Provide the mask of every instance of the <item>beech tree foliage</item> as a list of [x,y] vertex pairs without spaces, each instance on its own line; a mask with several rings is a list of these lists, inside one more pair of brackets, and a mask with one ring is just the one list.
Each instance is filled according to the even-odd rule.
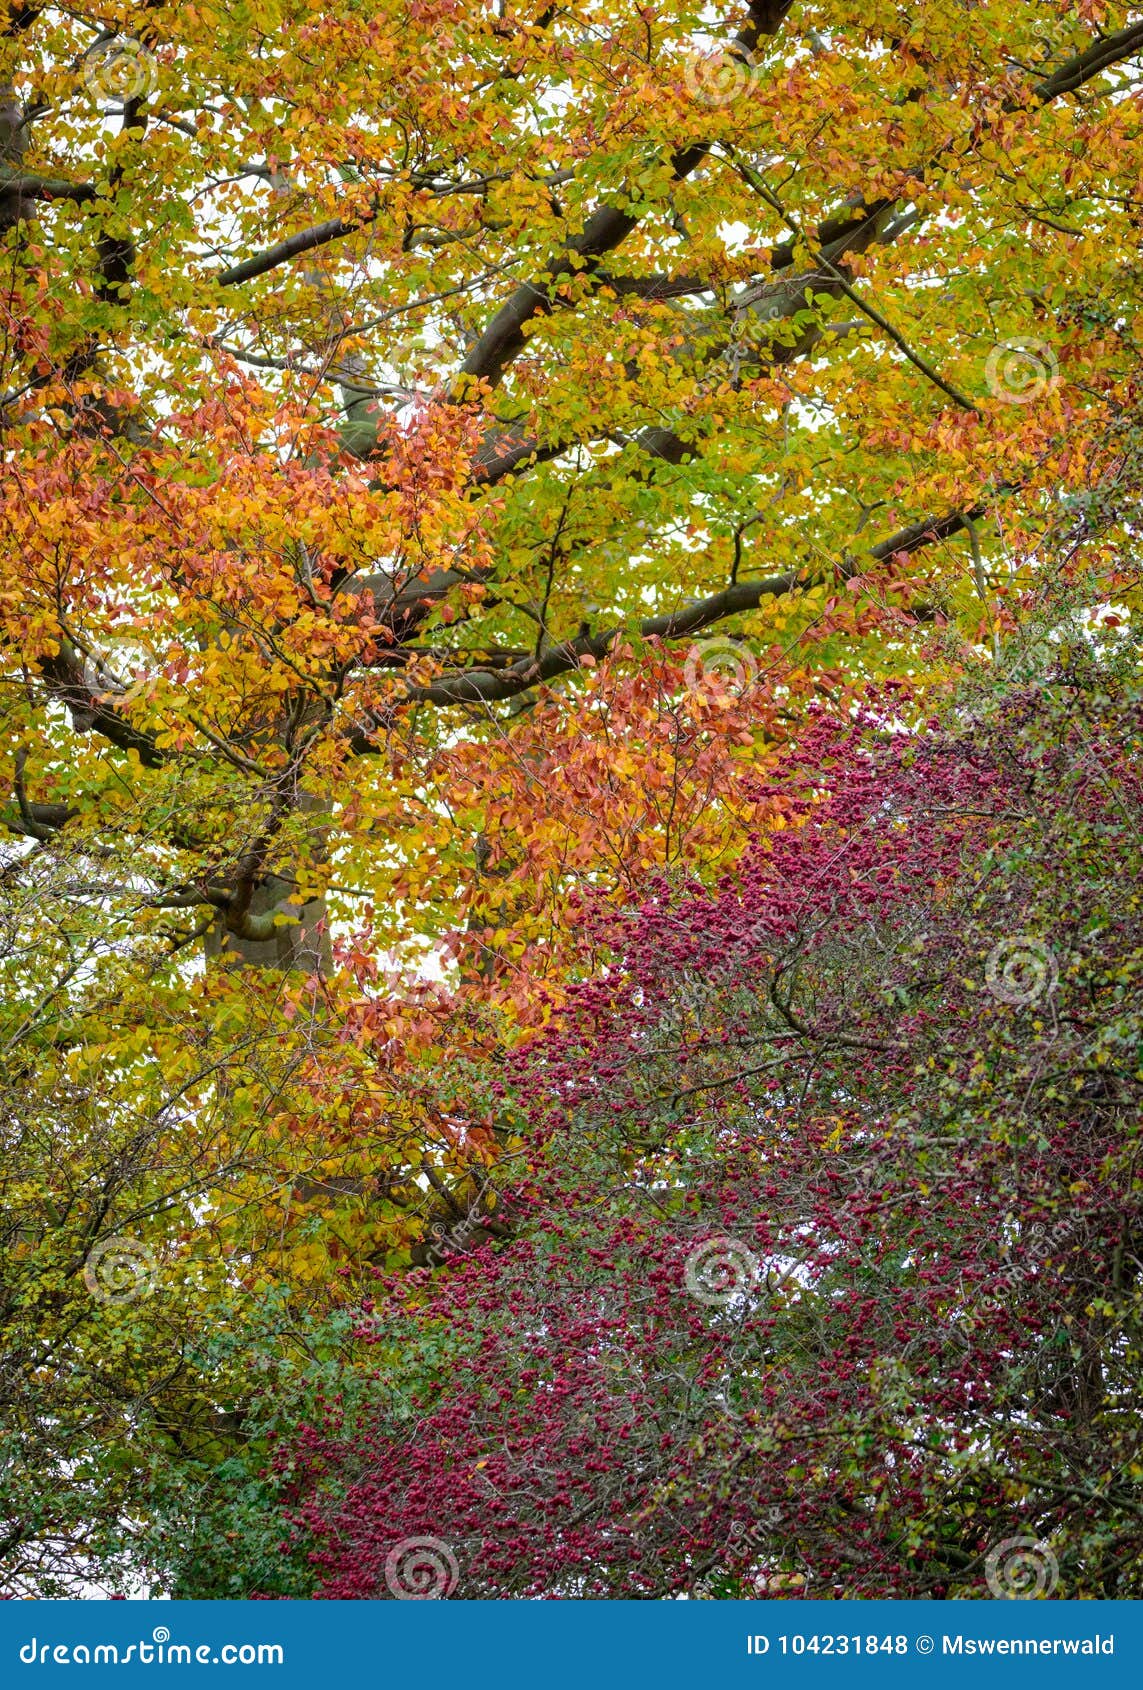
[[259,5],[4,7],[0,202],[6,267],[1,379],[6,465],[0,532],[17,568],[3,589],[9,820],[27,836],[59,827],[114,785],[166,816],[154,900],[213,920],[213,943],[257,963],[323,964],[324,897],[345,860],[386,944],[407,942],[417,916],[418,817],[435,748],[464,722],[483,740],[505,731],[492,708],[619,651],[726,627],[776,665],[835,680],[854,663],[906,667],[918,616],[959,615],[974,634],[998,635],[1050,529],[1087,542],[1103,534],[1099,490],[1136,450],[1122,423],[1138,383],[1137,110],[1133,78],[1143,24],[1102,4],[806,5],[770,0],[721,13],[680,6],[266,2]]

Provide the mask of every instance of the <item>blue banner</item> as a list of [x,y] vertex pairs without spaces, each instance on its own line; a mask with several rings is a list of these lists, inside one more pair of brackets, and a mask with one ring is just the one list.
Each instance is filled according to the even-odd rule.
[[344,1682],[416,1687],[468,1680],[500,1690],[519,1685],[599,1690],[631,1690],[632,1685],[719,1686],[719,1690],[778,1686],[1047,1685],[1139,1686],[1143,1681],[1143,1603],[997,1600],[977,1602],[400,1602],[360,1603],[16,1601],[0,1604],[0,1684],[30,1689],[59,1681],[102,1683],[148,1678],[166,1685],[220,1678],[225,1682],[314,1689],[332,1672]]

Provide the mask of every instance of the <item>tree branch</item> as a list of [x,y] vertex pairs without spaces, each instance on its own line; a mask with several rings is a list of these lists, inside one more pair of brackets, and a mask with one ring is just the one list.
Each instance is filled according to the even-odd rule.
[[[462,363],[458,387],[462,395],[466,381],[480,380],[495,388],[526,343],[525,329],[534,319],[552,312],[555,286],[561,279],[586,272],[591,277],[593,290],[603,284],[597,269],[598,259],[618,247],[639,222],[638,215],[605,204],[592,213],[580,234],[568,238],[561,252],[554,256],[539,279],[522,284],[498,310]],[[775,36],[793,0],[769,0],[763,4],[751,4],[748,21],[735,37],[732,46],[743,54],[750,54],[763,36]],[[709,154],[709,143],[701,142],[676,152],[668,160],[672,180],[684,181]]]
[[[418,702],[446,705],[500,702],[580,667],[585,657],[601,661],[625,630],[617,627],[596,636],[586,632],[551,647],[539,658],[530,657],[498,672],[476,670],[466,674],[445,676],[424,686],[411,687],[401,703]],[[767,598],[822,585],[830,578],[827,570],[792,569],[774,576],[743,579],[680,610],[643,619],[638,626],[639,638],[669,641],[690,637],[731,616],[754,610]],[[875,562],[903,553],[910,555],[967,528],[968,522],[986,514],[984,507],[928,518],[896,533],[869,549],[867,556]],[[857,563],[847,557],[838,567],[843,578],[858,574]],[[367,734],[353,735],[353,749],[372,750]],[[912,612],[920,620],[932,613],[920,606]]]

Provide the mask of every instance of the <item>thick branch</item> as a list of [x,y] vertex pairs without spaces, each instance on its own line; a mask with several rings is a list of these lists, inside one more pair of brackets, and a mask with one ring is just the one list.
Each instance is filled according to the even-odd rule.
[[86,683],[82,664],[70,659],[66,647],[56,656],[43,659],[40,669],[53,695],[69,709],[76,731],[94,730],[121,749],[135,752],[146,767],[159,767],[165,760],[152,736],[135,727],[100,695],[94,693]]
[[216,279],[219,286],[228,287],[238,285],[266,273],[283,263],[342,237],[360,231],[364,220],[348,220],[336,218],[287,238],[267,250],[225,270]]
[[55,199],[66,199],[81,203],[94,199],[96,192],[94,185],[89,183],[76,183],[36,175],[0,174],[0,194],[11,194],[18,198],[50,200]]
[[1068,61],[1050,77],[1038,82],[1034,90],[1035,98],[1041,103],[1047,103],[1060,95],[1074,91],[1114,64],[1124,61],[1143,50],[1143,21],[1129,26],[1112,35],[1101,38],[1084,51]]
[[[550,648],[542,657],[526,659],[498,672],[480,671],[443,677],[427,686],[409,688],[408,701],[446,705],[500,702],[580,667],[585,657],[600,662],[625,631],[617,627],[597,635],[584,633]],[[690,637],[731,616],[754,610],[767,598],[819,586],[830,578],[828,570],[792,569],[777,575],[741,580],[678,611],[645,618],[637,627],[640,638],[669,641]],[[874,562],[902,553],[912,554],[967,528],[968,522],[984,514],[983,506],[970,511],[929,518],[903,529],[872,547],[866,555]],[[843,578],[860,573],[856,561],[848,559],[837,567]],[[366,735],[358,749],[370,749]]]
[[[601,280],[597,268],[599,259],[619,246],[640,220],[629,211],[603,205],[591,215],[581,233],[568,239],[540,278],[521,285],[498,310],[463,362],[460,378],[477,379],[496,387],[508,366],[526,345],[525,326],[552,310],[554,284],[570,275],[588,272],[597,288]],[[762,36],[775,36],[793,0],[769,0],[765,3],[751,4],[748,21],[734,38],[733,50],[750,55]],[[710,144],[702,142],[673,153],[668,163],[673,181],[686,179],[708,155]]]

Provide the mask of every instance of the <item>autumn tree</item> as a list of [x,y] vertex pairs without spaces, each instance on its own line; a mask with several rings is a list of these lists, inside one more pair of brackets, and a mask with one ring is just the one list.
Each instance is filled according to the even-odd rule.
[[211,917],[211,946],[258,963],[322,964],[327,895],[344,860],[372,898],[377,941],[408,941],[420,843],[400,798],[461,727],[484,744],[512,730],[495,709],[627,646],[727,631],[746,640],[740,664],[836,680],[850,666],[911,663],[919,617],[956,615],[975,638],[1000,638],[1050,528],[1116,567],[1099,491],[1133,453],[1122,426],[1137,381],[1136,152],[1139,116],[1130,75],[1143,27],[1100,4],[866,7],[759,2],[718,20],[686,7],[305,6],[274,0],[247,13],[215,6],[79,9],[7,5],[4,29],[4,540],[19,567],[5,587],[6,753],[36,827],[53,827],[117,782],[158,803],[177,787],[181,812],[155,892]]

